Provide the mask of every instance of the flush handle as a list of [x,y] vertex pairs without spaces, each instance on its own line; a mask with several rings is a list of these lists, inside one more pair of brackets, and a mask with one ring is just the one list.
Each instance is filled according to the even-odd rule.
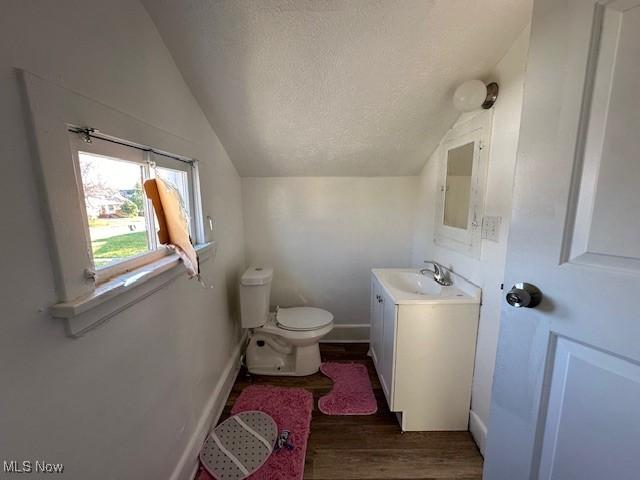
[[543,297],[542,292],[535,286],[531,284],[522,282],[524,283],[519,283],[513,286],[506,295],[506,301],[512,306],[516,308],[526,307],[527,308],[534,308],[539,305]]

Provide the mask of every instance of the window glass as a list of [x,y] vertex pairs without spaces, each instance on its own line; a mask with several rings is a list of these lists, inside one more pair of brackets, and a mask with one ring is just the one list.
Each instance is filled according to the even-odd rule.
[[[156,167],[155,173],[157,177],[176,188],[180,195],[186,219],[189,224],[189,228],[192,234],[190,202],[188,176],[185,171],[177,170],[164,167]],[[154,213],[154,218],[157,220]]]
[[176,188],[180,194],[185,211],[190,214],[189,204],[188,181],[187,172],[161,167],[156,167],[156,175],[163,180]]
[[79,160],[94,263],[97,269],[105,267],[117,262],[148,252],[153,249],[149,237],[147,224],[148,206],[142,187],[145,176],[145,166],[134,162],[79,151]]

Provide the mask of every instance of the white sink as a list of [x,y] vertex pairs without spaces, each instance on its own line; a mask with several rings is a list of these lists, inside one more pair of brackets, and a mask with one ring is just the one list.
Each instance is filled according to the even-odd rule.
[[437,296],[441,294],[443,287],[437,283],[435,281],[432,277],[428,277],[419,273],[399,271],[401,272],[390,272],[388,279],[389,283],[394,287],[405,292],[420,295],[424,295]]
[[480,303],[480,289],[455,274],[450,274],[454,285],[448,286],[442,286],[435,282],[431,273],[421,274],[418,269],[387,268],[372,270],[382,286],[393,299],[396,304],[450,303]]

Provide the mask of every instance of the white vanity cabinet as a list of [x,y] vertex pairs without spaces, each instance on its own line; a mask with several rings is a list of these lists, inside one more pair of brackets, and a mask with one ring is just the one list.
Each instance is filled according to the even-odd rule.
[[385,291],[375,276],[372,276],[371,316],[370,351],[385,395],[388,400],[392,398],[393,390],[394,359],[395,349],[395,334],[397,309],[393,300]]
[[[475,287],[461,289],[460,283],[447,287],[426,285],[428,293],[418,293],[419,288],[425,289],[424,283],[433,280],[417,277],[417,270],[403,269],[373,269],[371,281],[371,317],[370,352],[390,410],[397,413],[403,431],[456,430],[468,430],[471,389],[479,310],[480,291]],[[413,281],[422,282],[422,287],[411,285]]]

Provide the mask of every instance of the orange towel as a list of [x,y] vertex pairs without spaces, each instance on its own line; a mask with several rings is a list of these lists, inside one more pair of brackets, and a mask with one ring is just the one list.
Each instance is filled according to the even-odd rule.
[[144,189],[147,196],[152,202],[157,217],[159,230],[158,235],[160,243],[174,249],[181,258],[191,278],[199,275],[199,260],[190,238],[188,218],[179,193],[175,187],[159,178],[144,181]]

